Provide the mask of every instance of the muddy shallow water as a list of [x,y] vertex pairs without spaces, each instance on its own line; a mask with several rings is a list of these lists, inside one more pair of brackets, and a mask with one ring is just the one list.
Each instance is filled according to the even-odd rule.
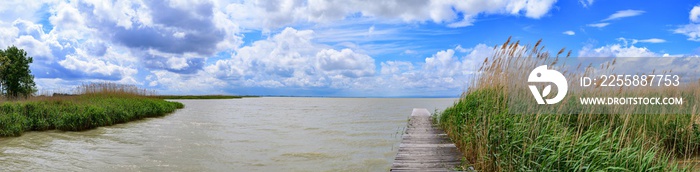
[[45,131],[24,133],[21,137],[0,138],[0,171],[44,171],[48,170],[69,171],[270,171],[387,171],[390,167],[401,139],[400,135],[413,108],[442,109],[453,104],[455,98],[426,99],[388,98],[276,98],[272,97],[218,100],[172,100],[184,103],[186,107],[164,117],[153,118],[80,132]]

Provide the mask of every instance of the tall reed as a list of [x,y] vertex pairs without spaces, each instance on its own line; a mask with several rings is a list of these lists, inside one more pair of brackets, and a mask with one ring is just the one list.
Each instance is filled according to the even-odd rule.
[[[527,83],[527,75],[538,65],[559,66],[564,66],[572,51],[562,49],[555,55],[548,53],[539,40],[534,46],[522,45],[519,41],[513,42],[509,38],[505,43],[494,47],[494,54],[485,60],[469,88],[453,106],[443,111],[439,116],[439,124],[456,143],[469,162],[466,166],[472,166],[481,171],[673,171],[683,170],[674,162],[678,159],[687,159],[700,153],[700,132],[696,112],[675,114],[663,113],[666,109],[652,108],[641,109],[617,107],[602,107],[607,109],[589,109],[594,107],[577,105],[575,97],[583,95],[605,95],[609,96],[671,94],[683,94],[690,98],[690,102],[697,102],[700,88],[697,83],[688,86],[664,89],[652,88],[627,88],[623,91],[600,88],[585,90],[574,90],[559,104],[543,111],[519,111],[514,108],[522,101],[534,101],[530,92],[520,83]],[[594,66],[583,67],[583,74],[572,71],[561,71],[569,78],[577,78],[590,72]]]
[[61,96],[37,98],[22,101],[6,102],[0,103],[0,136],[19,136],[25,131],[37,131],[57,129],[68,131],[78,131],[90,129],[102,126],[107,126],[145,118],[163,116],[185,106],[178,102],[171,102],[156,98],[146,97],[154,92],[138,88],[131,85],[124,85],[108,83],[95,83],[93,84],[85,84],[79,87],[77,92],[82,93],[74,96]]

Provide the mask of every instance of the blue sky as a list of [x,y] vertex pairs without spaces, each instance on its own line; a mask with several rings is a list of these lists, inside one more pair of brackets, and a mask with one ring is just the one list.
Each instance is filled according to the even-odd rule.
[[14,45],[26,50],[35,59],[31,67],[41,93],[70,92],[75,85],[92,82],[112,82],[135,85],[165,94],[233,94],[258,95],[394,97],[456,97],[468,87],[470,78],[485,57],[489,56],[494,45],[501,44],[510,36],[527,44],[533,44],[541,38],[548,49],[555,52],[564,47],[572,51],[573,56],[588,57],[677,56],[698,56],[700,52],[700,2],[684,1],[655,2],[601,1],[590,0],[570,1],[543,0],[461,1],[386,0],[382,1],[352,0],[240,0],[232,1],[218,0],[126,1],[74,0],[69,1],[49,0],[45,1],[0,1],[0,48]]

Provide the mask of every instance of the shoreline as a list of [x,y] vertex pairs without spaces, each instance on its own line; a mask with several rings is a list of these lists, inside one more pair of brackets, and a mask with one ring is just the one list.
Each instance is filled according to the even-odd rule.
[[139,120],[145,118],[164,116],[184,107],[182,103],[135,95],[123,94],[87,94],[83,95],[66,97],[54,97],[41,99],[10,102],[4,102],[0,104],[0,137],[5,137],[20,136],[27,131],[42,131],[51,130],[74,131],[81,131],[88,130],[103,126],[107,126]]

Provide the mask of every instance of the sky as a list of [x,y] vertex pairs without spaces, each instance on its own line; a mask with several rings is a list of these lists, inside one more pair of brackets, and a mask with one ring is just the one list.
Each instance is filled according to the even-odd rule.
[[40,93],[69,92],[77,85],[94,82],[110,82],[134,85],[164,94],[213,94],[358,97],[456,97],[466,90],[472,77],[484,59],[490,55],[493,46],[504,42],[509,38],[533,45],[539,38],[551,53],[566,47],[576,57],[632,57],[695,56],[700,55],[700,2],[679,0],[665,1],[604,1],[590,0],[568,1],[546,0],[381,0],[239,0],[235,1],[217,0],[139,0],[131,1],[75,0],[65,1],[57,0],[13,1],[0,1],[0,47],[16,46],[26,51],[34,60],[30,67]]

